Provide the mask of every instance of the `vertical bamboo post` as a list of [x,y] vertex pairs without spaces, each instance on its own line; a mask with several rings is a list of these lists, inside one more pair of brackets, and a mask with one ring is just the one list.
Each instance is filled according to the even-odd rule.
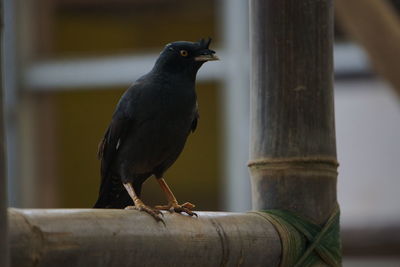
[[3,1],[0,1],[0,37],[0,94],[0,266],[8,267],[8,254],[7,223],[7,208],[6,201],[7,203],[6,192],[6,181],[5,158],[5,145],[3,113],[3,98],[2,65],[2,38],[3,30],[2,32],[3,18]]
[[319,224],[324,223],[336,204],[336,192],[337,170],[333,99],[333,61],[332,54],[333,32],[333,0],[250,0],[250,39],[252,67],[251,76],[251,137],[249,169],[251,173],[253,200],[253,208],[257,210],[266,209],[283,209],[295,212]]

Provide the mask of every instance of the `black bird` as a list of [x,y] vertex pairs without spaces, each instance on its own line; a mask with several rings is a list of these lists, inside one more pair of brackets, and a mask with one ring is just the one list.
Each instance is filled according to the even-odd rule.
[[[206,40],[202,39],[198,42],[177,41],[166,45],[151,71],[140,78],[128,88],[119,101],[109,126],[99,146],[98,156],[101,161],[101,182],[98,199],[93,208],[120,208],[135,209],[147,212],[158,221],[163,221],[160,217],[160,210],[168,210],[172,212],[184,212],[191,216],[196,214],[192,211],[194,205],[190,203],[179,205],[175,197],[163,178],[164,173],[177,159],[184,147],[188,135],[196,129],[197,123],[199,117],[198,113],[195,86],[196,74],[205,61],[219,60],[214,51],[209,49],[210,39]],[[168,201],[168,205],[152,208],[144,204],[140,199],[141,188],[144,181],[154,175],[166,195]]]

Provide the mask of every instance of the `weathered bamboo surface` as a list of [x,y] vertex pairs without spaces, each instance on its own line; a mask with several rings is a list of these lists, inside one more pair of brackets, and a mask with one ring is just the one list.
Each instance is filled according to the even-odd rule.
[[286,209],[302,215],[319,224],[324,223],[331,213],[336,204],[336,187],[337,171],[333,95],[333,0],[306,0],[250,0],[250,44],[252,64],[251,75],[251,128],[250,167],[252,183],[253,209]]
[[198,212],[199,218],[176,214],[164,213],[165,227],[162,223],[158,223],[146,213],[130,210],[55,209],[49,210],[9,209],[11,266],[16,267],[22,266],[27,267],[31,266],[40,267],[55,266],[62,267],[66,266],[83,267],[94,266],[98,267],[127,266],[262,266],[278,266],[281,254],[281,245],[279,237],[273,226],[265,218],[253,213]]

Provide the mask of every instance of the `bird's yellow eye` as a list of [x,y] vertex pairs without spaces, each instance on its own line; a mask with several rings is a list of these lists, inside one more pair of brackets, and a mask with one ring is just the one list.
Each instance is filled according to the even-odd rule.
[[184,50],[181,50],[180,53],[180,55],[185,57],[188,56],[188,51]]

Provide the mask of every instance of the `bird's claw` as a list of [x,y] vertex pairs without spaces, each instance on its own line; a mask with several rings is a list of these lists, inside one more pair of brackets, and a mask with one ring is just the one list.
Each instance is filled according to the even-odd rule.
[[140,204],[136,206],[128,206],[124,208],[127,210],[132,210],[132,209],[140,211],[144,211],[153,217],[157,222],[162,222],[165,226],[165,223],[162,217],[164,217],[164,215],[161,211],[157,209],[153,209],[150,207],[143,204]]
[[175,212],[180,213],[184,212],[190,216],[194,216],[198,217],[198,215],[194,212],[192,211],[195,206],[194,204],[187,202],[181,205],[180,205],[177,203],[170,203],[167,205],[161,205],[155,206],[155,209],[160,210],[166,210],[170,212]]

